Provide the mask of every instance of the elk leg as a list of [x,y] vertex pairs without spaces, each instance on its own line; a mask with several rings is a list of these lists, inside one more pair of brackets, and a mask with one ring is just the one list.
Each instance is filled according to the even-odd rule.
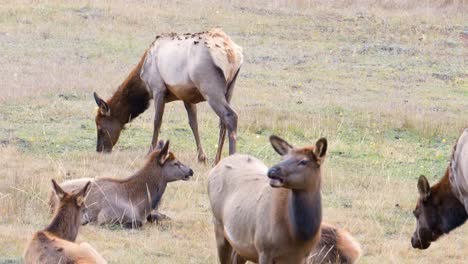
[[217,152],[215,158],[215,164],[216,164],[220,161],[222,153],[223,146],[224,144],[226,131],[226,127],[222,120],[220,118],[220,122],[219,127],[220,128],[218,144]]
[[153,210],[147,217],[147,221],[151,223],[156,222],[156,223],[160,223],[160,222],[165,220],[169,220],[171,219],[170,217],[166,215],[156,211],[157,210]]
[[165,105],[165,94],[163,93],[157,93],[154,100],[155,110],[154,127],[153,136],[149,152],[151,152],[157,146],[158,140],[159,131],[161,126]]
[[[211,98],[208,101],[208,102],[212,108],[219,117],[222,123],[227,127],[229,140],[229,154],[231,155],[235,153],[236,151],[237,125],[238,118],[236,113],[230,106],[224,97],[219,100],[215,100]],[[216,157],[215,163],[219,162],[221,154],[222,148],[222,144],[218,144],[218,151]],[[224,132],[221,126],[220,131],[220,143],[223,139]]]
[[[226,131],[226,127],[221,118],[219,128],[220,128],[218,146],[217,153],[215,159],[215,164],[219,162],[221,158],[223,146],[224,144]],[[226,95],[226,100],[228,104],[230,103],[232,96],[233,92],[233,88],[234,88],[237,75],[237,72],[236,75],[232,82],[229,84],[228,89]]]
[[261,264],[274,264],[272,256],[267,254],[263,252],[261,252],[259,256],[259,260],[258,263]]
[[232,253],[231,259],[231,263],[236,264],[245,264],[246,262],[246,260],[239,255],[233,250]]
[[215,235],[217,246],[218,256],[221,264],[227,264],[231,263],[232,249],[231,245],[229,243],[225,238],[224,235],[223,226],[215,223]]
[[206,163],[207,159],[206,155],[202,147],[198,129],[197,114],[197,109],[195,104],[191,104],[184,101],[184,105],[188,114],[189,124],[193,133],[196,142],[197,150],[197,154],[198,162],[205,163]]

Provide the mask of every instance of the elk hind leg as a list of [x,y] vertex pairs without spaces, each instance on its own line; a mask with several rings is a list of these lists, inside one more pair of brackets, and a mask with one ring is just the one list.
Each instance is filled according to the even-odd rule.
[[206,163],[207,159],[206,155],[202,147],[198,129],[197,113],[197,109],[195,104],[191,104],[184,101],[184,105],[188,114],[189,124],[193,133],[196,142],[197,150],[197,156],[198,162],[205,163]]
[[219,224],[215,224],[215,234],[217,246],[218,256],[221,264],[227,264],[231,263],[233,254],[232,253],[232,247],[229,243],[224,236],[224,233],[223,226]]

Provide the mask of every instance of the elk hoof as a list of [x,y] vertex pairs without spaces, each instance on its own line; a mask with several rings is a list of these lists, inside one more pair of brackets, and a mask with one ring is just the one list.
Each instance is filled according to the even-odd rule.
[[198,152],[197,158],[199,163],[203,163],[206,164],[207,162],[207,158],[206,154],[202,151]]
[[147,217],[147,221],[151,223],[160,223],[161,221],[170,220],[172,219],[168,216],[164,214],[154,211]]

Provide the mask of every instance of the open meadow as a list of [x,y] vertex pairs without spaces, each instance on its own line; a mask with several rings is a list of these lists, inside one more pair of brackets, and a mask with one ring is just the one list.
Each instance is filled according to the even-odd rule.
[[[244,49],[244,62],[234,92],[232,104],[239,116],[238,152],[252,154],[271,166],[280,159],[267,140],[271,134],[279,135],[298,147],[313,143],[320,137],[327,137],[330,145],[322,187],[324,220],[345,228],[361,243],[364,252],[360,263],[466,263],[468,256],[468,225],[462,226],[422,251],[413,249],[410,240],[416,225],[412,214],[418,195],[416,185],[419,175],[425,174],[432,185],[445,172],[455,139],[463,127],[468,125],[468,25],[466,1],[366,1],[360,4],[350,1],[264,1],[43,1],[6,1],[0,7],[0,263],[20,263],[23,250],[31,234],[49,224],[50,216],[46,200],[53,178],[60,182],[67,179],[98,176],[127,177],[145,162],[153,130],[154,105],[127,126],[113,152],[108,155],[96,153],[95,103],[92,93],[96,91],[105,99],[109,98],[138,62],[157,34],[167,32],[200,32],[219,25]],[[218,263],[207,190],[207,176],[215,155],[218,133],[218,118],[205,102],[198,105],[201,140],[210,160],[208,165],[196,163],[196,148],[183,104],[179,101],[167,104],[159,138],[171,140],[171,149],[181,161],[193,168],[195,175],[191,181],[168,184],[160,211],[173,219],[159,224],[147,224],[140,230],[112,229],[89,225],[81,227],[77,241],[87,241],[111,263]]]

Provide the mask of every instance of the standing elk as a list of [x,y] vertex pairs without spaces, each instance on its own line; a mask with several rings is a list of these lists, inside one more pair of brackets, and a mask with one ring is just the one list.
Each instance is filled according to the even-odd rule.
[[251,156],[238,154],[230,156],[224,159],[213,168],[209,174],[208,185],[208,190],[214,221],[215,234],[219,258],[222,264],[227,263],[243,263],[248,260],[262,264],[297,263],[304,263],[308,254],[319,243],[322,214],[321,195],[320,190],[321,186],[322,168],[327,150],[327,140],[323,138],[319,139],[314,146],[302,148],[294,148],[284,140],[276,136],[271,136],[270,141],[274,149],[283,157],[282,161],[269,169],[259,160]]
[[411,239],[411,243],[414,248],[423,249],[427,249],[431,243],[437,240],[438,238],[463,224],[468,218],[468,128],[465,128],[456,143],[453,150],[451,160],[443,178],[438,183],[431,187],[426,177],[422,175],[419,178],[417,186],[419,193],[419,198],[415,209],[413,213],[417,221],[416,229]]
[[236,153],[237,121],[237,115],[230,105],[230,102],[238,74],[243,61],[242,48],[233,42],[229,36],[220,29],[213,29],[207,32],[196,33],[179,36],[173,33],[156,37],[150,48],[146,51],[138,64],[110,99],[106,102],[94,92],[94,97],[99,109],[96,116],[97,136],[97,152],[110,152],[118,140],[124,125],[134,119],[148,108],[150,99],[154,99],[155,110],[154,127],[151,148],[155,147],[158,140],[158,136],[166,103],[177,100],[182,100],[188,114],[189,123],[195,138],[199,162],[206,162],[206,155],[202,147],[198,131],[197,113],[196,104],[205,100],[220,118],[220,129],[218,146],[215,163],[220,160],[227,127],[229,140],[229,154]]
[[[62,187],[66,190],[75,190],[82,187],[86,182],[91,181],[91,186],[85,201],[87,208],[87,212],[83,215],[82,224],[89,222],[101,224],[119,224],[127,228],[136,228],[142,226],[145,220],[152,221],[160,217],[160,214],[153,212],[157,209],[167,185],[167,183],[180,180],[188,181],[193,174],[192,169],[186,166],[176,159],[173,153],[169,151],[169,140],[165,144],[161,141],[156,148],[150,155],[144,167],[126,179],[100,178],[92,179],[88,178],[72,180],[62,183]],[[49,202],[52,208],[56,202],[55,196],[51,193]]]
[[86,182],[83,187],[72,193],[65,192],[53,179],[52,181],[54,190],[59,200],[58,206],[50,225],[43,230],[36,233],[29,242],[27,248],[24,253],[24,260],[26,264],[68,263],[73,264],[86,263],[93,264],[103,264],[108,263],[87,243],[82,243],[78,244],[74,242],[78,234],[80,223],[85,207],[84,199],[89,190],[90,182]]

